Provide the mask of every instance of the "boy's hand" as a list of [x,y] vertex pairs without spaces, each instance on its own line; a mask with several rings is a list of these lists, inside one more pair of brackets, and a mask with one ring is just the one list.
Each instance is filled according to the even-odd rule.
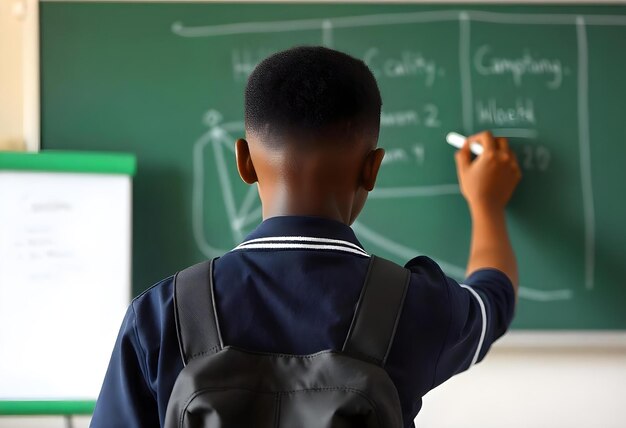
[[[461,191],[471,208],[504,209],[521,177],[521,172],[515,155],[510,149],[506,138],[494,138],[490,131],[486,131],[468,137],[462,149],[458,150],[455,155],[458,177]],[[484,148],[484,152],[472,161],[469,142],[479,142]]]

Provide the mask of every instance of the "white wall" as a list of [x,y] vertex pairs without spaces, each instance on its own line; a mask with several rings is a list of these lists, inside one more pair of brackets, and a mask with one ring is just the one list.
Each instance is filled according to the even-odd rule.
[[23,20],[18,17],[21,2],[12,0],[0,0],[0,149],[9,147],[14,148],[21,146],[22,137],[23,103],[23,82],[22,78],[23,70],[22,62],[23,58],[22,51],[23,37],[22,32]]
[[[497,428],[546,427],[553,428],[626,427],[626,348],[596,346],[592,348],[576,347],[561,348],[533,347],[532,343],[527,346],[496,346],[485,361],[429,393],[424,399],[423,409],[417,419],[420,428],[465,427]],[[10,144],[14,147],[23,140],[22,121],[23,92],[22,85],[23,66],[22,31],[23,22],[13,14],[14,5],[23,0],[0,0],[0,146]],[[53,428],[66,426],[63,418],[16,418],[0,418],[0,428]],[[76,417],[74,427],[88,427],[89,417]]]
[[531,349],[500,347],[496,345],[482,363],[448,381],[425,396],[423,409],[416,420],[420,428],[448,427],[515,428],[578,428],[626,428],[626,352],[625,348]]

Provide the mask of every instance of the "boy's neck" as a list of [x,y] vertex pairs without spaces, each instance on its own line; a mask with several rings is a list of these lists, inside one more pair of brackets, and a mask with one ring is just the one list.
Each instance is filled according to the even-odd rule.
[[263,219],[278,216],[311,216],[325,218],[341,222],[347,225],[352,224],[363,207],[369,190],[373,187],[377,170],[384,152],[380,150],[375,150],[375,141],[357,141],[350,144],[339,142],[332,144],[326,143],[318,147],[302,148],[295,144],[277,150],[268,147],[259,141],[250,138],[250,145],[245,141],[238,143],[238,166],[244,173],[242,177],[248,183],[257,182],[260,197],[263,204]]
[[351,222],[351,204],[347,201],[340,202],[335,199],[335,195],[325,194],[321,192],[312,192],[311,189],[290,189],[285,184],[275,186],[272,195],[272,200],[263,200],[263,219],[279,216],[305,216],[325,218],[337,221],[349,225]]

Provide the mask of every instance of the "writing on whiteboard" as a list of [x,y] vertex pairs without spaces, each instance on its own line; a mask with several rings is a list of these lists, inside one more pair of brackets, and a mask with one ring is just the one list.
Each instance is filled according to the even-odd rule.
[[[406,50],[397,55],[385,55],[377,47],[372,47],[365,52],[362,59],[370,68],[375,76],[392,78],[407,77],[415,77],[423,79],[425,86],[430,87],[435,83],[436,78],[445,75],[445,70],[437,64],[434,59],[425,57],[421,52]],[[273,52],[269,49],[260,48],[255,50],[245,49],[236,49],[231,52],[231,59],[233,76],[235,81],[245,81],[260,61],[267,57]]]
[[385,155],[382,162],[383,166],[400,163],[404,163],[414,161],[419,166],[423,165],[425,158],[425,148],[423,144],[414,144],[410,149],[400,148],[402,147],[386,148]]
[[381,111],[380,126],[386,127],[423,126],[436,129],[442,125],[439,119],[439,109],[437,105],[431,103],[427,103],[417,110]]
[[380,49],[376,47],[372,47],[367,50],[363,56],[363,60],[368,66],[376,77],[386,77],[390,78],[409,77],[416,77],[423,78],[425,86],[430,87],[435,83],[436,78],[444,75],[445,71],[442,67],[438,66],[434,59],[428,58],[418,51],[405,50],[398,55],[386,55],[382,53]]
[[552,156],[550,151],[546,146],[540,145],[534,145],[524,144],[522,148],[521,167],[525,170],[531,171],[536,170],[540,172],[544,172],[547,171],[550,165]]
[[[490,128],[498,135],[529,140],[529,144],[515,143],[515,149],[524,172],[549,172],[553,162],[564,162],[556,148],[552,154],[548,146],[536,146],[541,108],[533,106],[552,91],[571,86],[572,97],[577,98],[576,113],[567,118],[578,131],[583,204],[585,255],[585,284],[587,289],[593,289],[595,256],[595,230],[590,158],[588,74],[589,60],[587,26],[592,20],[599,25],[625,25],[626,21],[618,17],[597,15],[515,14],[460,10],[334,17],[314,19],[267,22],[245,22],[187,27],[178,22],[172,25],[173,33],[181,37],[218,37],[236,34],[241,35],[274,33],[282,39],[290,37],[292,32],[319,30],[319,39],[327,46],[340,48],[353,41],[342,39],[346,28],[353,28],[358,42],[368,43],[366,36],[370,26],[449,21],[458,20],[460,32],[458,47],[449,49],[449,54],[458,59],[460,76],[453,64],[448,71],[436,66],[453,63],[429,57],[413,40],[397,38],[413,55],[402,56],[404,46],[374,47],[370,44],[361,47],[357,55],[368,63],[380,80],[385,78],[393,91],[401,90],[403,105],[381,114],[381,127],[404,128],[409,133],[422,124],[421,107],[404,102],[425,94],[414,91],[426,85],[450,87],[452,96],[459,82],[463,129],[468,133],[477,128]],[[425,186],[407,182],[374,190],[370,197],[379,200],[459,195],[457,183],[437,183]],[[557,24],[561,28],[575,29],[576,39],[572,39],[571,49],[577,52],[575,58],[559,48],[552,54],[547,53],[548,44],[524,39],[523,34],[532,35],[538,27],[531,24]],[[518,36],[515,44],[501,50],[499,39],[475,43],[473,21],[481,22],[485,19],[490,22],[525,24],[515,26]],[[199,247],[208,258],[222,254],[206,240],[202,211],[205,186],[202,182],[204,162],[199,161],[193,164],[199,172],[194,192],[194,229]],[[227,210],[236,244],[240,241],[241,227],[252,224],[261,218],[261,210],[251,202],[256,190],[252,187],[239,210],[231,203]],[[412,257],[418,250],[394,241],[364,225],[355,223],[355,227],[365,239],[390,253],[403,258]],[[194,146],[194,153],[213,148],[218,162],[223,152],[230,155],[233,141],[227,134],[210,129],[199,138]],[[388,169],[414,167],[414,158],[410,146],[389,147],[384,144],[386,136],[382,134],[381,142],[388,152],[384,162]],[[549,290],[521,287],[521,298],[542,302],[572,299],[573,289]],[[262,56],[252,48],[248,53],[240,51],[232,56],[239,78],[247,76]],[[505,99],[494,95],[494,89],[509,95],[512,90],[491,85],[495,82],[509,84],[522,99]],[[465,274],[463,267],[438,260],[444,269],[462,278]],[[441,128],[459,127],[457,118],[444,118]],[[209,125],[233,132],[233,122]],[[449,96],[448,92],[435,94],[427,94],[440,101]],[[403,137],[389,129],[396,146]],[[229,178],[221,174],[220,183],[226,187],[230,186]],[[226,191],[225,201],[233,200]],[[431,156],[429,146],[429,162],[437,160]],[[211,192],[205,192],[207,198],[214,196]]]
[[273,52],[269,49],[260,48],[256,50],[242,49],[236,49],[231,52],[232,72],[235,81],[243,81],[245,82],[259,62],[270,55]]
[[546,76],[546,86],[551,89],[556,89],[560,87],[562,83],[564,75],[569,73],[569,68],[563,66],[561,62],[558,58],[550,58],[533,56],[529,50],[524,50],[521,56],[511,58],[493,54],[491,46],[487,45],[483,45],[476,50],[473,58],[474,68],[479,74],[484,76],[499,75],[510,75],[516,87],[521,86],[523,79],[526,75],[539,76]]
[[479,99],[476,103],[476,116],[477,120],[480,125],[510,126],[527,125],[534,125],[536,122],[536,118],[532,99],[526,98],[518,98],[513,105],[503,105],[493,98],[490,98],[485,101]]
[[414,110],[404,110],[402,111],[392,111],[394,112],[381,111],[380,122],[381,127],[400,127],[412,125],[417,125],[421,122],[418,113]]

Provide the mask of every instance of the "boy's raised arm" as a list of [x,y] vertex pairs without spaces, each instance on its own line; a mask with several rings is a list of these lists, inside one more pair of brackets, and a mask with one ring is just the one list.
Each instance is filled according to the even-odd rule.
[[[505,215],[505,207],[521,177],[521,172],[515,156],[510,149],[506,138],[494,138],[490,132],[486,131],[467,138],[463,147],[455,155],[459,182],[462,193],[468,203],[472,220],[472,230],[470,252],[467,267],[467,275],[481,268],[496,268],[508,276],[512,283],[517,300],[518,284],[518,273],[516,260],[507,231]],[[469,142],[479,142],[484,148],[483,154],[472,160]]]

